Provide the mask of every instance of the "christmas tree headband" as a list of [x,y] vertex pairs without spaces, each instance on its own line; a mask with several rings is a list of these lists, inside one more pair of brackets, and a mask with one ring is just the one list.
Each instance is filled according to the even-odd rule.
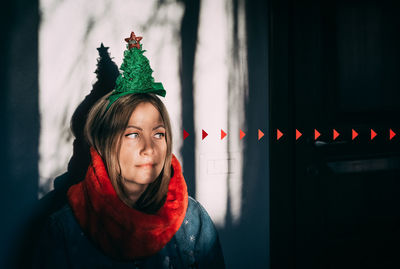
[[124,72],[117,77],[115,89],[114,89],[112,94],[108,97],[109,103],[106,110],[120,97],[128,94],[139,93],[153,93],[165,97],[166,93],[163,87],[162,83],[156,82],[155,83],[152,74],[153,71],[150,66],[149,61],[143,54],[146,50],[142,50],[141,44],[139,43],[142,37],[137,37],[132,31],[129,38],[125,38],[126,43],[128,41],[127,48],[124,52],[124,58],[120,69]]

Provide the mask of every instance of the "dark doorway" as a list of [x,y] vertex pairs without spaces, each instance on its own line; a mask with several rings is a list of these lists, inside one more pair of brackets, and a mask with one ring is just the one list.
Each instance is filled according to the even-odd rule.
[[[400,268],[400,209],[400,121],[398,117],[400,110],[400,37],[398,33],[400,28],[399,5],[393,1],[278,1],[272,0],[270,11],[270,71],[270,112],[271,128],[274,132],[270,141],[271,157],[271,268]],[[277,142],[275,132],[278,127],[285,135]],[[303,135],[296,142],[295,135],[296,127]],[[389,129],[398,134],[389,141]],[[322,134],[314,141],[314,128]],[[333,140],[333,128],[341,135]],[[359,134],[352,140],[352,128]],[[371,141],[371,129],[378,134]]]

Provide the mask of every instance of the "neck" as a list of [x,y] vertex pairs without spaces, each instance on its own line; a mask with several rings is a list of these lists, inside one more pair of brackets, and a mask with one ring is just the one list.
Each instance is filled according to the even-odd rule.
[[129,190],[123,187],[123,184],[120,184],[119,189],[120,191],[116,192],[121,200],[130,207],[133,207],[137,201],[146,189],[148,185],[149,184],[139,184],[130,182],[130,186]]

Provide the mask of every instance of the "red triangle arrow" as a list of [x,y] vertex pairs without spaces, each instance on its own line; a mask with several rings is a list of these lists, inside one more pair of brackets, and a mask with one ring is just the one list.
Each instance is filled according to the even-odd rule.
[[221,140],[225,138],[227,134],[221,129]]
[[353,128],[352,130],[352,140],[354,140],[358,135],[358,134]]
[[202,129],[202,140],[204,140],[204,138],[208,136],[208,133],[206,132]]
[[259,128],[258,130],[258,140],[260,140],[264,135],[264,134]]
[[316,129],[314,129],[314,134],[315,140],[319,139],[317,138],[320,137],[320,132]]
[[390,129],[390,140],[392,140],[392,138],[397,134],[391,130],[393,129]]
[[187,130],[183,130],[183,139],[185,140],[189,135],[190,134],[185,131]]
[[371,140],[372,140],[376,137],[377,133],[372,129],[371,130]]
[[240,139],[242,139],[246,134],[240,129]]
[[302,135],[303,134],[296,129],[296,140],[298,140]]
[[337,140],[335,139],[340,135],[334,128],[333,130],[333,140]]
[[277,130],[277,140],[279,140],[283,135],[283,134],[278,128]]

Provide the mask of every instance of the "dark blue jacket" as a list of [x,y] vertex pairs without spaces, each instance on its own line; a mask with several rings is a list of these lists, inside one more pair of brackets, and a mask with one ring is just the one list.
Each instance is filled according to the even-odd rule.
[[64,268],[225,268],[223,256],[217,232],[211,219],[199,202],[189,197],[187,211],[182,225],[170,241],[165,245],[163,249],[153,256],[132,261],[117,261],[110,258],[98,249],[82,231],[69,205],[64,206],[63,208],[51,216],[44,229],[42,237],[37,249],[34,264],[34,268],[55,268],[59,269]]

